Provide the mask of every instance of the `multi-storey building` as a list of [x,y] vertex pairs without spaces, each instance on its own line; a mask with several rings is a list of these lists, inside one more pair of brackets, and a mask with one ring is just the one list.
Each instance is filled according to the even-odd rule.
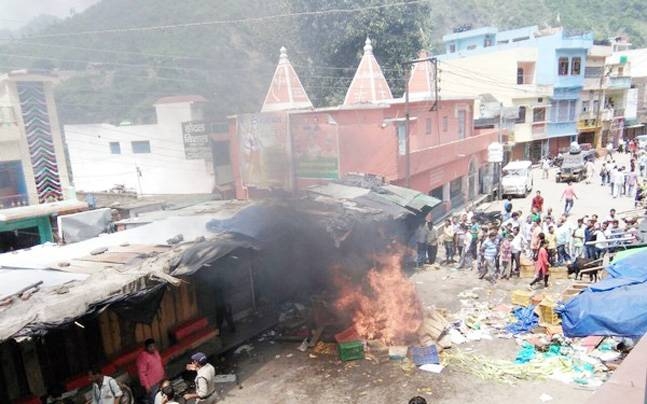
[[518,111],[518,116],[509,140],[513,158],[536,160],[549,153],[554,154],[577,138],[577,122],[580,110],[580,96],[584,83],[587,53],[593,44],[592,35],[567,36],[561,28],[540,29],[534,26],[500,32],[496,28],[488,27],[451,33],[443,37],[446,53],[437,56],[439,63],[440,97],[475,97],[481,94],[490,94],[500,101],[503,107],[515,107]]

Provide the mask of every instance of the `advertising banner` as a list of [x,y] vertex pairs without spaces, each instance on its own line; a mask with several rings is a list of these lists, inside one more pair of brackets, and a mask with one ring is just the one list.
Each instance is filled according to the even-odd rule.
[[329,114],[321,113],[317,114],[295,114],[290,117],[290,127],[295,165],[296,177],[306,179],[339,179],[338,136],[337,124]]
[[245,114],[238,116],[238,130],[240,165],[241,177],[244,185],[267,189],[272,188],[282,188],[287,189],[289,185],[289,158],[287,138],[287,114],[283,112],[271,113]]
[[195,160],[202,159],[211,160],[211,152],[209,140],[208,126],[207,123],[198,121],[182,122],[183,139],[185,154],[185,158],[188,160]]

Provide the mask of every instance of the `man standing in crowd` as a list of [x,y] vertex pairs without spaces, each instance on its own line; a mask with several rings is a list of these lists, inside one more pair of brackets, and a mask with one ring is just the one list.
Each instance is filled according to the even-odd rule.
[[455,262],[453,258],[454,257],[455,235],[455,229],[452,223],[451,219],[447,219],[444,226],[442,235],[445,252],[445,263],[447,264]]
[[137,371],[140,383],[146,392],[147,397],[153,403],[160,386],[160,382],[165,378],[165,372],[161,357],[156,347],[155,339],[149,338],[144,342],[144,349],[138,356],[136,360]]
[[416,229],[415,238],[417,248],[417,252],[416,267],[422,267],[425,263],[427,259],[427,239],[428,227],[426,222],[424,222]]
[[92,368],[88,373],[88,380],[92,383],[91,402],[93,404],[119,404],[119,400],[123,393],[115,379],[109,376],[105,376],[98,368]]
[[524,240],[519,228],[520,227],[513,227],[513,237],[511,243],[511,249],[513,265],[514,265],[511,275],[516,275],[518,278],[520,275],[520,270],[521,266],[520,261],[524,245]]
[[595,167],[593,161],[589,160],[585,163],[586,177],[586,184],[591,184],[594,175],[595,169]]
[[510,219],[512,215],[512,210],[513,206],[512,203],[511,196],[508,196],[503,206],[502,219],[504,222]]
[[437,229],[433,226],[433,222],[429,221],[427,223],[428,231],[426,237],[427,250],[428,262],[431,265],[435,264],[436,259],[438,250],[438,233]]
[[536,196],[532,199],[531,204],[531,211],[537,211],[540,215],[543,211],[544,198],[541,195],[541,191],[537,190],[536,192]]
[[556,237],[556,241],[557,261],[558,265],[563,265],[571,260],[570,256],[567,250],[570,243],[570,228],[566,225],[564,217],[559,219],[557,226]]
[[482,244],[480,249],[483,259],[483,264],[481,268],[480,267],[481,272],[478,279],[483,279],[486,275],[490,274],[490,281],[493,282],[496,280],[496,258],[498,255],[498,245],[496,239],[497,234],[494,232],[490,232],[487,237],[487,238]]

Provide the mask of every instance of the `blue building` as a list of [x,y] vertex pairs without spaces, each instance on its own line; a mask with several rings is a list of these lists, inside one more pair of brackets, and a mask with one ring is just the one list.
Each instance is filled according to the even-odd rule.
[[556,154],[558,150],[577,139],[577,123],[581,108],[580,97],[583,87],[588,50],[593,46],[593,34],[566,36],[562,28],[539,29],[536,25],[512,30],[500,31],[492,27],[486,27],[447,34],[443,38],[445,53],[438,56],[441,72],[441,96],[476,96],[487,93],[492,95],[502,103],[502,107],[514,107],[519,111],[510,141],[513,145],[512,158],[537,160],[547,153]]

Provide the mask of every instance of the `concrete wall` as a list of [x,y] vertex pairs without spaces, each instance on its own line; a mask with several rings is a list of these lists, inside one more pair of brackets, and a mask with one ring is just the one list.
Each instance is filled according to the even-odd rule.
[[[191,107],[177,104],[157,105],[159,123],[151,125],[116,126],[108,124],[65,125],[66,138],[75,186],[78,191],[103,191],[108,190],[118,184],[142,194],[169,194],[212,193],[214,185],[213,167],[210,160],[185,160],[181,122],[192,120]],[[146,154],[132,153],[132,141],[149,141],[151,152]],[[121,154],[111,154],[110,142],[120,143]],[[141,173],[139,177],[137,171],[138,166]]]

